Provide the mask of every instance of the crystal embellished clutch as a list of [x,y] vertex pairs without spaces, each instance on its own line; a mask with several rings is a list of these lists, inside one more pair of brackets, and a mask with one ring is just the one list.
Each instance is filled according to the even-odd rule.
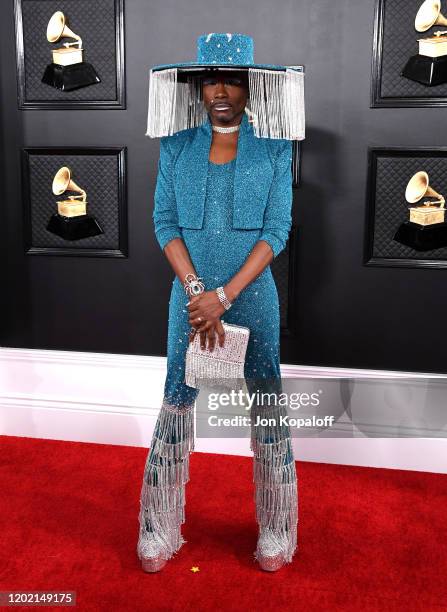
[[202,350],[200,344],[200,334],[196,333],[193,341],[189,343],[186,355],[185,374],[185,383],[189,386],[200,389],[201,383],[200,378],[212,379],[221,383],[225,384],[222,379],[236,379],[244,378],[244,370],[245,358],[250,332],[249,327],[226,323],[222,320],[225,333],[224,347],[219,346],[216,332],[216,342],[212,352],[207,348]]

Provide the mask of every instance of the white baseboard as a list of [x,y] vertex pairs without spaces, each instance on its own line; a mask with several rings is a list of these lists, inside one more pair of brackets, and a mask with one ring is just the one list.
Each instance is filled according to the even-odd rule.
[[[7,348],[0,348],[0,433],[4,435],[148,447],[161,404],[166,373],[166,358],[158,357]],[[293,438],[295,459],[305,461],[447,473],[447,440],[442,438],[382,438],[360,436],[352,438]],[[285,364],[281,366],[282,377],[351,377],[360,376],[383,377],[414,376],[414,373],[320,368]],[[247,456],[251,455],[248,438],[196,438],[196,452],[205,452]]]

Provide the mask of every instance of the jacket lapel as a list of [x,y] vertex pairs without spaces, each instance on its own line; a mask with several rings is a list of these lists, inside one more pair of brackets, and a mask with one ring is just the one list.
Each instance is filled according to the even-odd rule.
[[176,165],[176,178],[175,182],[178,205],[179,225],[188,228],[200,229],[203,223],[209,153],[212,137],[211,125],[207,117],[207,122],[196,129],[193,138],[189,140],[180,155]]
[[265,207],[273,175],[273,170],[267,146],[266,139],[256,137],[252,126],[249,122],[246,114],[244,113],[239,134],[238,147],[234,179],[234,193],[232,222],[233,228],[252,229],[262,227]]

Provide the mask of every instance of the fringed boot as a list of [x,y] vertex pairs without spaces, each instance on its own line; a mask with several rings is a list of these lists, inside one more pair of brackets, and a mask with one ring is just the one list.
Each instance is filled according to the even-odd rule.
[[258,407],[252,407],[252,421],[258,417],[266,419],[265,423],[251,427],[251,448],[254,452],[253,467],[253,478],[255,485],[256,518],[259,526],[259,538],[254,556],[264,571],[276,571],[286,563],[290,563],[297,548],[298,497],[296,469],[288,424],[281,424],[281,415],[287,415],[282,407]]
[[141,492],[139,521],[140,529],[137,550],[144,571],[155,572],[161,570],[186,541],[181,534],[181,526],[185,521],[185,486],[189,479],[189,457],[194,448],[194,404],[179,406],[164,401],[155,428],[145,467]]

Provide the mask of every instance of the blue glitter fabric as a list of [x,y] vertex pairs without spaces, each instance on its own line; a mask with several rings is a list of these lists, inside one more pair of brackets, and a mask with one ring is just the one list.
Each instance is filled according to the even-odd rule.
[[161,70],[174,67],[209,66],[226,66],[230,65],[272,69],[275,70],[285,70],[286,66],[274,64],[256,64],[254,61],[254,41],[252,37],[242,33],[210,33],[200,35],[197,39],[197,60],[178,63],[162,64],[153,67],[152,70]]
[[[233,229],[232,224],[233,180],[235,164],[234,160],[224,164],[209,163],[204,219],[202,229],[181,228],[181,234],[197,273],[203,280],[206,290],[211,290],[226,284],[242,266],[262,233],[262,229]],[[246,378],[280,377],[279,350],[279,335],[280,327],[278,294],[271,270],[268,265],[259,276],[241,292],[231,308],[220,317],[224,322],[247,326],[250,330],[244,373]],[[168,356],[168,373],[165,385],[165,399],[172,404],[188,404],[194,401],[197,391],[184,383],[185,360],[190,328],[187,304],[188,298],[177,276],[173,281],[169,305]]]
[[[173,238],[183,238],[196,272],[203,280],[206,290],[212,290],[227,283],[240,270],[256,243],[261,239],[269,244],[275,258],[285,246],[291,224],[292,186],[291,163],[292,159],[291,142],[287,140],[257,139],[244,113],[239,132],[236,157],[226,164],[215,164],[209,160],[212,132],[210,118],[201,126],[161,139],[153,218],[157,240],[162,250]],[[278,294],[271,270],[268,265],[239,295],[230,309],[221,315],[221,320],[245,326],[250,329],[244,372],[246,379],[280,378],[279,353],[280,318]],[[168,370],[165,386],[165,402],[179,407],[193,404],[198,391],[184,384],[185,361],[190,329],[189,312],[186,306],[188,298],[179,279],[175,275],[170,296],[167,359]]]

